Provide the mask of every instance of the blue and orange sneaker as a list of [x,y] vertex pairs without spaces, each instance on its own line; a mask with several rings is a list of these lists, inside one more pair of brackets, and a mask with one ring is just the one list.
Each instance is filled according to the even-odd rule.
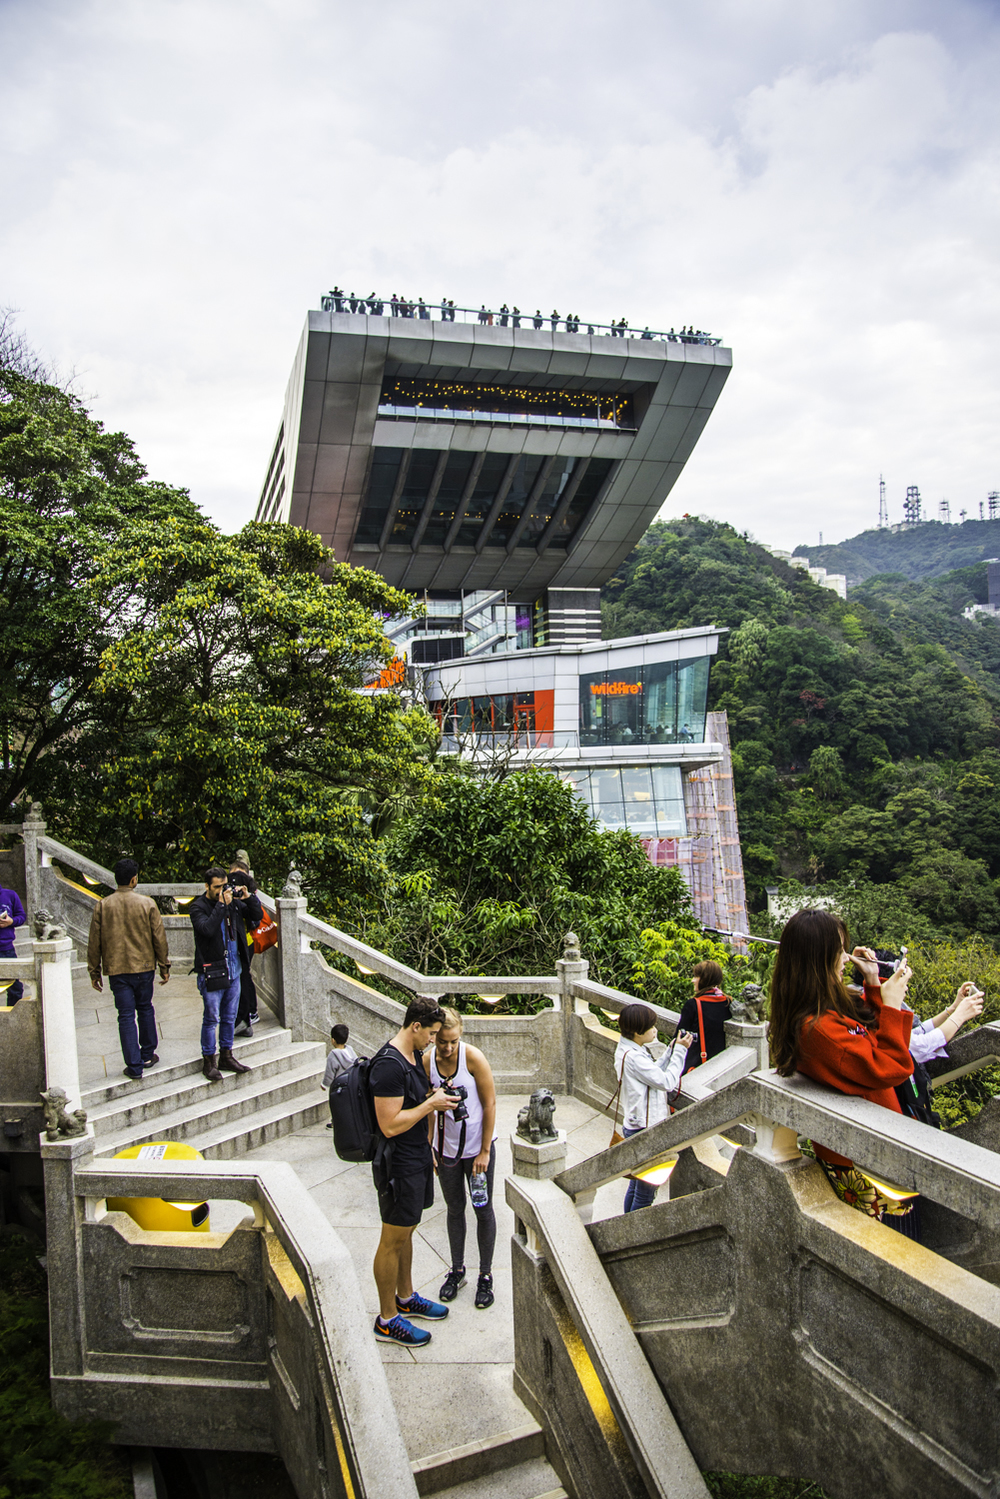
[[430,1333],[412,1326],[404,1317],[397,1315],[388,1322],[383,1322],[380,1316],[375,1319],[374,1332],[376,1339],[412,1348],[424,1347],[432,1340]]
[[422,1296],[418,1293],[414,1293],[408,1300],[404,1301],[397,1296],[396,1301],[397,1310],[405,1318],[418,1318],[422,1320],[442,1320],[449,1315],[449,1308],[441,1303],[432,1301]]

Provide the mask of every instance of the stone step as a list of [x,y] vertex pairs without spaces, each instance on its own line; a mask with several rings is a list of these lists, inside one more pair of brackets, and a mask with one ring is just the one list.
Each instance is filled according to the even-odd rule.
[[135,1085],[139,1091],[92,1108],[88,1112],[96,1136],[101,1137],[153,1124],[164,1116],[193,1108],[213,1108],[222,1089],[228,1093],[246,1091],[262,1081],[310,1066],[322,1076],[327,1051],[322,1043],[289,1043],[283,1047],[273,1047],[241,1057],[254,1069],[248,1074],[223,1073],[223,1083],[214,1083],[205,1078],[200,1064],[177,1078],[162,1078],[156,1069]]
[[[320,1089],[323,1067],[310,1060],[303,1065],[285,1068],[272,1077],[224,1075],[224,1082],[211,1085],[213,1093],[198,1103],[160,1114],[158,1119],[98,1137],[95,1154],[108,1157],[127,1147],[165,1139],[182,1140],[201,1150],[201,1140],[246,1140],[257,1133],[257,1124],[274,1123],[283,1118],[299,1121],[275,1132],[279,1134],[315,1121],[328,1111],[328,1101]],[[273,1133],[253,1142],[264,1143]]]
[[[290,1109],[288,1104],[252,1111],[245,1118],[193,1137],[188,1141],[208,1159],[232,1159],[243,1156],[246,1151],[264,1146],[283,1136],[319,1123],[325,1123],[329,1118],[329,1100],[318,1089],[320,1103],[311,1102],[312,1090]],[[332,1154],[333,1146],[331,1136],[330,1149]]]
[[560,1485],[557,1473],[544,1458],[532,1458],[511,1468],[470,1478],[437,1492],[438,1499],[570,1499],[568,1491]]
[[[123,1077],[114,1082],[92,1086],[83,1091],[83,1106],[90,1112],[99,1110],[112,1101],[145,1094],[151,1086],[157,1089],[179,1083],[185,1078],[201,1074],[202,1064],[200,1057],[193,1056],[190,1060],[165,1067],[159,1066],[145,1078],[134,1080]],[[251,1059],[289,1046],[291,1042],[291,1031],[280,1027],[273,1027],[266,1029],[258,1028],[252,1038],[237,1038],[233,1050],[237,1058],[252,1064]]]
[[[553,1478],[557,1477],[544,1461],[544,1434],[540,1425],[530,1418],[522,1425],[487,1439],[476,1441],[418,1459],[411,1464],[418,1492],[421,1496],[435,1494],[464,1495],[469,1484],[494,1475],[500,1486],[482,1491],[489,1494],[512,1495],[514,1499],[534,1499],[547,1485],[510,1489],[505,1485],[521,1469],[542,1462]],[[469,1494],[478,1493],[478,1489],[468,1489]]]

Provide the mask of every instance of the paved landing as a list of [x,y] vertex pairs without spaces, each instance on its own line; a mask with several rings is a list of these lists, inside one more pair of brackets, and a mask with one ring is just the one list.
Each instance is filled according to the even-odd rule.
[[[379,1347],[411,1460],[523,1426],[528,1413],[513,1392],[513,1327],[509,1248],[514,1218],[505,1200],[502,1181],[511,1171],[510,1136],[527,1096],[512,1095],[499,1098],[496,1180],[494,1198],[498,1229],[494,1269],[495,1303],[488,1311],[476,1311],[473,1302],[478,1268],[472,1207],[466,1211],[469,1228],[465,1257],[469,1280],[452,1305],[447,1322],[429,1326],[434,1338],[420,1353],[381,1343]],[[309,1127],[250,1152],[248,1157],[291,1162],[352,1255],[372,1325],[378,1309],[372,1262],[381,1229],[370,1167],[341,1162],[333,1151],[331,1132],[322,1124]],[[435,1298],[450,1265],[445,1206],[439,1194],[414,1236],[414,1288]],[[611,1130],[609,1120],[575,1099],[558,1096],[555,1122],[568,1133],[568,1161],[571,1165],[607,1147]],[[625,1183],[614,1183],[597,1192],[594,1219],[617,1215],[622,1209]]]
[[[94,990],[85,970],[74,977],[74,997],[81,1086],[85,1089],[107,1080],[116,1081],[122,1077],[124,1064],[119,1041],[116,1009],[107,977],[101,993]],[[163,1067],[196,1060],[200,1057],[200,1032],[202,1016],[202,1001],[193,975],[176,973],[165,986],[156,979],[153,999],[158,1034],[157,1053]],[[260,1024],[254,1027],[255,1035],[280,1030],[277,1018],[262,1004]],[[155,1071],[148,1075],[151,1082],[155,1077]]]

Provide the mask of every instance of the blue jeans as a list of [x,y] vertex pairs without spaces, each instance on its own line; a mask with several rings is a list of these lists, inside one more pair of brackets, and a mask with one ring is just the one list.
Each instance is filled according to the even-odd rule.
[[144,1065],[150,1062],[155,1053],[157,1034],[153,1003],[154,969],[140,973],[111,975],[109,981],[117,1010],[121,1049],[126,1065],[130,1072],[140,1076]]
[[206,990],[201,976],[196,980],[203,999],[203,1022],[201,1032],[201,1049],[203,1056],[213,1056],[216,1051],[216,1028],[218,1027],[219,1051],[231,1051],[233,1045],[235,1020],[239,1004],[240,992],[240,979],[238,974],[224,989]]
[[[658,1188],[644,1181],[633,1180],[629,1181],[624,1204],[624,1212],[627,1213],[650,1206],[655,1199]],[[641,1132],[641,1129],[633,1129],[623,1128],[623,1137],[629,1138]]]

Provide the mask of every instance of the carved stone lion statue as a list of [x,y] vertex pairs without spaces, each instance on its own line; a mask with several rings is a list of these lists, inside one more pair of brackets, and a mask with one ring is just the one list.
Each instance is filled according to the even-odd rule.
[[765,1018],[764,1011],[766,1000],[760,984],[749,983],[744,986],[739,995],[731,1001],[731,1018],[750,1024],[762,1024]]
[[555,1102],[551,1089],[543,1087],[535,1090],[532,1094],[528,1104],[520,1109],[518,1116],[517,1134],[535,1145],[559,1138],[553,1124]]
[[291,868],[288,874],[282,892],[282,898],[302,898],[302,881],[303,877],[297,869]]
[[55,923],[51,913],[46,908],[37,908],[34,914],[32,922],[35,938],[39,941],[52,941],[64,938],[66,934],[65,928],[59,924]]
[[60,1087],[54,1086],[40,1094],[44,1102],[44,1115],[46,1127],[46,1138],[51,1142],[63,1137],[74,1137],[85,1134],[88,1113],[82,1109],[74,1111],[72,1115],[68,1114],[66,1107],[68,1100],[66,1092]]

